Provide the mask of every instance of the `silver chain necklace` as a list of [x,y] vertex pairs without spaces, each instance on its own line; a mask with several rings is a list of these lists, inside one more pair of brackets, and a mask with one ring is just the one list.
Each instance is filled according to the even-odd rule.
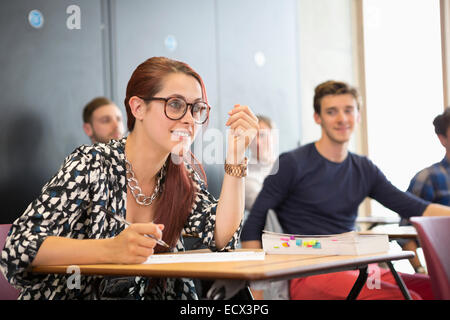
[[[144,195],[141,188],[138,183],[138,181],[135,177],[134,171],[132,170],[132,166],[128,159],[125,156],[126,167],[127,179],[127,183],[133,196],[138,204],[147,206],[151,205],[155,198],[159,195],[161,188],[161,182],[163,175],[164,177],[166,166],[166,162],[158,173],[157,182],[155,188],[152,194],[149,196]],[[131,176],[128,178],[128,174]]]

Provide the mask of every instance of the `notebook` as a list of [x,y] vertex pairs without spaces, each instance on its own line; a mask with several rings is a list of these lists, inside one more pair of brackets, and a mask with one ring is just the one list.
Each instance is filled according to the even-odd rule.
[[385,252],[389,251],[389,242],[388,235],[384,234],[375,234],[365,235],[354,232],[349,232],[340,234],[328,235],[300,235],[277,233],[264,230],[262,237],[263,250],[268,254],[308,254],[331,255],[360,255]]
[[177,254],[156,254],[149,256],[143,264],[155,264],[178,263],[185,263],[192,262],[196,263],[201,262],[220,262],[241,261],[264,260],[265,256],[265,251],[239,251],[237,252],[218,252],[196,253],[189,253],[185,254],[181,253]]

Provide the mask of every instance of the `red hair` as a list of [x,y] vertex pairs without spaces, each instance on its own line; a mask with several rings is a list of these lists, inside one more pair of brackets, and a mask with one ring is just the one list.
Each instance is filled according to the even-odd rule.
[[[159,199],[156,203],[157,207],[154,222],[164,224],[163,240],[173,248],[176,244],[191,211],[195,196],[195,189],[191,176],[188,172],[183,162],[179,164],[174,163],[169,155],[167,162],[167,170],[161,194]],[[185,63],[163,57],[153,57],[140,64],[133,73],[128,83],[126,92],[125,103],[127,115],[127,125],[130,132],[134,129],[135,122],[135,118],[131,111],[129,103],[130,98],[134,96],[147,97],[152,97],[162,89],[164,79],[168,74],[175,73],[183,73],[193,77],[201,84],[202,96],[203,100],[207,102],[206,92],[202,78],[189,66]],[[194,165],[193,160],[190,161],[193,169],[199,169],[206,184],[206,176],[202,166],[191,153],[189,159],[194,159],[198,163]],[[155,252],[161,252],[165,249],[160,246],[155,246]]]
[[134,96],[145,97],[149,98],[154,96],[158,92],[162,90],[163,80],[166,76],[172,73],[183,73],[193,77],[201,84],[202,96],[204,102],[208,103],[205,87],[202,79],[199,74],[194,71],[190,66],[183,62],[178,61],[163,57],[153,57],[140,64],[133,73],[128,83],[126,93],[125,102],[124,100],[127,114],[127,125],[130,132],[133,130],[135,123],[135,118],[131,111],[129,104],[130,98]]

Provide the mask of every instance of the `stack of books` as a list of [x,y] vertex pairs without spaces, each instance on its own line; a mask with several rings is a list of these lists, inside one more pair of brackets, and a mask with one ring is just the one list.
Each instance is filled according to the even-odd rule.
[[384,234],[374,234],[368,235],[355,232],[349,232],[340,234],[328,235],[298,235],[270,232],[264,230],[262,240],[263,250],[268,254],[311,254],[334,255],[360,255],[385,252],[389,251],[389,242],[388,235]]

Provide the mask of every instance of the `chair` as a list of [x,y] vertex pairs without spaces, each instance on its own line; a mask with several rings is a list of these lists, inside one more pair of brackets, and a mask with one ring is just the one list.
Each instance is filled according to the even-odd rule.
[[425,258],[433,292],[435,299],[444,300],[450,300],[450,253],[449,249],[450,245],[450,236],[449,232],[450,228],[450,217],[414,217],[409,219],[417,230],[419,239]]
[[[0,273],[0,300],[15,300],[17,299],[19,295],[19,291],[17,289],[10,285],[1,272]],[[11,224],[0,224],[0,253],[3,249],[6,241],[7,235],[11,227]]]

